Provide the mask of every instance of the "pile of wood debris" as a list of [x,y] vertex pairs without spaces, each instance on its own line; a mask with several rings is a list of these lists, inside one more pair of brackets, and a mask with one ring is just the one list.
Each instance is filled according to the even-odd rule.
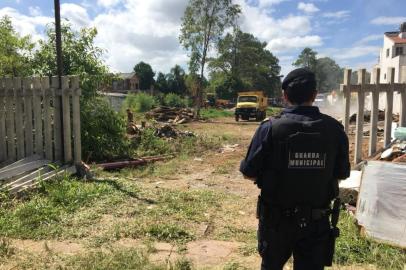
[[193,132],[189,131],[183,131],[176,129],[174,126],[167,124],[159,127],[157,127],[155,129],[155,136],[157,136],[163,138],[169,138],[188,137],[194,137],[196,136]]
[[192,109],[188,108],[182,108],[168,107],[162,106],[154,109],[146,113],[145,115],[147,119],[155,119],[156,121],[165,122],[176,124],[180,124],[189,122],[193,120],[194,113]]

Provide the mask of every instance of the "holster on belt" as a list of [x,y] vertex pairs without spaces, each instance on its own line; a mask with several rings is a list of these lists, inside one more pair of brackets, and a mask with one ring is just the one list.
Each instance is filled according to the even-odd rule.
[[335,249],[335,243],[338,236],[339,238],[340,232],[340,231],[337,225],[339,217],[340,210],[340,206],[341,202],[339,198],[336,198],[333,202],[333,207],[331,213],[331,226],[329,238],[328,247],[326,251],[325,264],[325,266],[330,266],[332,265]]

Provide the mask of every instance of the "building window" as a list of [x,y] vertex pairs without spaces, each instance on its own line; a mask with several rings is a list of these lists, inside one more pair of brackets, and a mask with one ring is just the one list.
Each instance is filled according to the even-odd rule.
[[403,55],[403,47],[396,47],[396,56],[401,55]]
[[386,80],[386,72],[384,75],[384,80]]
[[386,57],[388,58],[390,53],[390,49],[387,49],[386,52]]

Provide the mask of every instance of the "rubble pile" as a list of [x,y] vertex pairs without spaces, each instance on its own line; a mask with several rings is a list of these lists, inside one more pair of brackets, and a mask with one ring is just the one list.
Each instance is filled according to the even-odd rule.
[[395,130],[395,131],[394,135],[396,140],[392,143],[390,147],[386,149],[381,153],[380,153],[373,158],[375,160],[380,160],[393,162],[402,163],[406,162],[406,128],[404,127],[400,127]]
[[161,138],[169,138],[188,137],[192,137],[196,136],[193,132],[189,131],[181,131],[177,129],[174,126],[167,124],[166,125],[155,127],[155,136],[157,136]]
[[161,106],[154,109],[150,111],[145,114],[148,119],[155,119],[156,121],[172,123],[176,124],[180,124],[189,122],[193,120],[194,113],[192,109],[188,108],[178,108]]
[[[383,110],[379,110],[378,113],[378,121],[384,121],[385,119],[385,111]],[[371,111],[365,111],[364,114],[364,122],[370,122],[371,118]],[[349,120],[351,124],[355,124],[357,117],[357,113],[355,113],[351,115]],[[393,114],[392,122],[399,122],[399,115],[397,114]]]

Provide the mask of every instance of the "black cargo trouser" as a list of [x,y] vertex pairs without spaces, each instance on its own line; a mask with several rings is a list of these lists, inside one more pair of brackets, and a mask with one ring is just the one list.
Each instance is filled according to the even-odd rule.
[[329,218],[326,216],[316,220],[309,220],[304,227],[300,228],[297,218],[293,216],[289,217],[284,216],[278,211],[274,211],[267,207],[262,206],[259,210],[258,245],[258,250],[262,258],[261,270],[282,270],[284,265],[293,254],[294,266],[294,270],[315,270],[324,269],[324,259],[326,255],[326,251],[329,247],[330,223]]

